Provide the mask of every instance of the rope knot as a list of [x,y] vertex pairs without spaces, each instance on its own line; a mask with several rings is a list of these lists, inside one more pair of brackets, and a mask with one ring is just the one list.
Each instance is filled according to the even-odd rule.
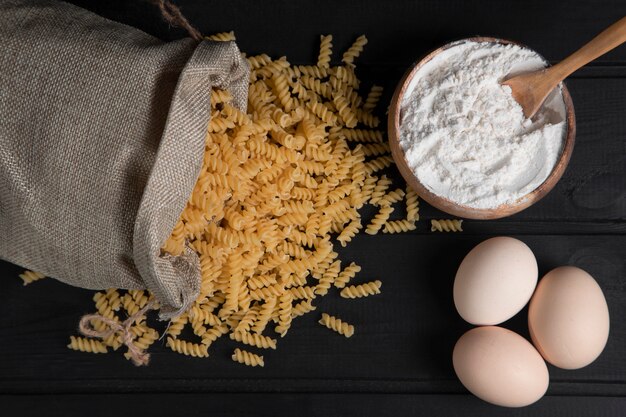
[[[84,315],[79,322],[79,332],[85,336],[103,339],[105,339],[115,333],[120,333],[122,337],[122,342],[128,349],[128,353],[132,362],[137,366],[141,366],[148,365],[150,356],[145,350],[140,348],[133,343],[135,336],[131,330],[131,326],[148,311],[156,308],[156,301],[150,301],[141,309],[129,317],[121,323],[115,320],[100,314],[94,314]],[[98,320],[108,325],[109,330],[96,330],[93,325],[93,320]]]

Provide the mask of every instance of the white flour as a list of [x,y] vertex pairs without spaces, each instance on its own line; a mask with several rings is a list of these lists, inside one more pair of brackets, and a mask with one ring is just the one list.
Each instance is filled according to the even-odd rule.
[[542,108],[532,120],[525,119],[520,106],[511,96],[509,87],[500,86],[500,81],[507,75],[545,67],[545,62],[535,52],[513,45],[504,46],[490,43],[463,42],[436,56],[419,70],[408,89],[402,103],[400,142],[410,167],[424,185],[434,193],[457,203],[476,208],[494,208],[505,203],[511,203],[534,190],[548,177],[560,156],[565,134],[565,108],[560,89],[554,91]]

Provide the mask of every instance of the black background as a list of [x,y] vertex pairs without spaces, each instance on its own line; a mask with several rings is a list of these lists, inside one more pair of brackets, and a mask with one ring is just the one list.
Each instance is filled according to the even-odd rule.
[[[360,280],[383,279],[383,294],[375,298],[347,302],[333,293],[319,301],[319,310],[337,314],[358,326],[354,337],[347,340],[316,325],[316,313],[300,318],[276,351],[265,353],[266,368],[256,370],[232,362],[228,357],[234,346],[228,340],[218,344],[208,359],[192,359],[171,353],[159,343],[155,346],[149,368],[135,368],[119,354],[94,355],[71,352],[65,346],[81,315],[92,311],[91,292],[47,280],[22,288],[18,266],[0,262],[0,412],[14,410],[24,415],[75,415],[148,414],[236,416],[330,415],[361,416],[626,416],[626,161],[626,44],[573,75],[567,82],[576,108],[578,135],[572,161],[563,179],[543,201],[515,216],[494,222],[466,221],[464,233],[452,235],[430,233],[428,219],[443,216],[423,203],[418,230],[406,235],[359,236],[340,256],[363,266]],[[333,33],[336,51],[342,51],[361,33],[371,40],[357,65],[365,89],[374,82],[387,88],[387,100],[403,71],[423,53],[450,40],[476,35],[510,38],[529,45],[555,63],[626,13],[624,0],[570,1],[370,1],[227,1],[179,0],[183,13],[205,34],[235,29],[240,49],[250,54],[265,52],[276,57],[286,54],[291,63],[311,63],[316,58],[319,34]],[[451,298],[454,273],[465,253],[481,240],[500,234],[516,236],[528,244],[537,256],[541,275],[564,263],[584,268],[596,278],[606,294],[612,320],[610,340],[600,359],[580,371],[564,371],[549,366],[551,381],[547,396],[531,407],[515,410],[491,406],[469,395],[456,379],[451,364],[451,351],[457,338],[470,327],[457,316]],[[109,18],[139,28],[166,41],[186,36],[181,30],[168,28],[152,5],[136,0],[75,0],[71,2]],[[524,311],[504,325],[527,336]]]

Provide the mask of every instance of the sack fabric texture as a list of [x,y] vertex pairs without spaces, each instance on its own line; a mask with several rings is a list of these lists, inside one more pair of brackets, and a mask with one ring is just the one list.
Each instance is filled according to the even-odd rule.
[[234,43],[184,40],[165,43],[135,28],[111,21],[64,2],[45,0],[2,0],[0,9],[0,258],[76,286],[92,289],[120,288],[129,289],[149,289],[159,301],[161,318],[166,319],[183,312],[198,295],[200,283],[199,259],[191,249],[179,257],[162,254],[160,248],[171,233],[194,187],[202,163],[207,123],[210,116],[210,88],[215,87],[230,90],[239,109],[246,109],[249,69]]

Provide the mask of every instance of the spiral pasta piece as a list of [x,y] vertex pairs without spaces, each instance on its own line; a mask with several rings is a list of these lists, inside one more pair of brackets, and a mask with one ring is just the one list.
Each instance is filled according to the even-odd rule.
[[257,366],[264,367],[264,361],[262,356],[243,350],[236,348],[232,356],[232,360],[239,363],[244,364],[248,366],[256,367]]
[[337,240],[341,245],[342,247],[346,247],[348,242],[350,242],[354,236],[358,233],[361,228],[363,227],[361,222],[358,218],[350,222],[341,232],[338,236]]
[[147,295],[145,291],[143,290],[128,290],[128,293],[132,298],[136,304],[138,306],[141,308],[145,307],[148,302],[150,301],[151,297],[151,295]]
[[369,161],[365,164],[366,166],[366,172],[370,174],[374,173],[390,166],[393,162],[393,158],[387,154],[382,156],[378,157]]
[[361,271],[361,267],[355,263],[352,262],[340,272],[334,282],[334,286],[339,289],[343,288],[347,285],[349,281],[355,277],[357,273]]
[[232,95],[227,90],[217,89],[219,88],[214,88],[211,92],[211,104],[214,108],[215,107],[219,104],[228,103],[232,102]]
[[261,68],[271,63],[272,59],[266,54],[261,54],[259,55],[247,57],[247,60],[252,70],[256,70]]
[[276,274],[265,274],[261,275],[256,275],[248,279],[247,282],[248,287],[252,290],[258,289],[264,287],[268,287],[272,285],[277,283]]
[[[119,309],[121,302],[118,291],[113,290],[109,290],[105,293],[99,292],[94,295],[93,299],[95,303],[95,306],[99,314],[107,318],[112,319],[116,318],[115,311]],[[112,291],[113,294],[109,293]]]
[[258,305],[249,309],[244,315],[235,328],[234,332],[250,332],[253,325],[258,315],[260,309]]
[[228,41],[232,41],[237,40],[235,36],[234,31],[231,31],[227,32],[222,32],[207,36],[204,38],[207,40],[224,42]]
[[277,304],[278,298],[276,297],[266,299],[264,303],[261,305],[259,313],[255,322],[251,330],[258,334],[262,333],[271,319],[274,309]]
[[336,125],[338,118],[327,105],[316,100],[311,100],[307,102],[307,106],[309,110],[323,121],[331,125]]
[[382,96],[383,88],[384,87],[373,85],[370,90],[363,106],[363,110],[367,112],[371,112],[376,106],[381,96]]
[[300,84],[305,88],[306,94],[310,99],[320,100],[321,99],[331,99],[333,91],[332,87],[326,82],[324,82],[317,78],[308,76],[303,76],[300,80]]
[[251,299],[258,301],[264,300],[275,297],[279,296],[284,293],[284,284],[280,283],[278,283],[265,287],[261,287],[254,290],[250,291],[250,295]]
[[[221,317],[225,317],[231,314],[237,310],[239,302],[239,293],[241,285],[243,281],[243,271],[237,268],[238,265],[234,263],[231,265],[236,269],[231,276],[226,289],[226,300],[217,316]],[[241,262],[241,260],[234,260],[234,258],[232,262]]]
[[316,310],[316,307],[312,305],[312,301],[311,299],[307,299],[295,304],[292,309],[292,318],[298,317],[308,313],[312,311]]
[[411,187],[407,186],[406,193],[406,202],[407,220],[412,221],[419,221],[419,208],[418,195]]
[[323,296],[327,294],[329,289],[332,285],[337,277],[340,271],[341,267],[341,261],[337,260],[338,261],[333,262],[329,267],[324,273],[315,288],[315,294]]
[[392,182],[386,175],[382,175],[376,183],[372,190],[371,195],[369,202],[372,204],[376,205],[380,200],[385,195],[387,190],[392,183]]
[[206,346],[207,348],[219,338],[228,333],[229,329],[228,324],[221,323],[221,324],[208,328],[207,328],[205,333],[201,336],[202,340],[202,344]]
[[453,219],[447,219],[437,220],[433,219],[431,222],[431,231],[446,232],[459,232],[463,231],[462,224],[463,220]]
[[[319,280],[322,276],[324,272],[328,269],[333,261],[338,257],[338,253],[331,250],[331,251],[326,254],[323,258],[317,260],[318,263],[312,271],[311,273],[312,277]],[[314,297],[306,297],[309,298],[316,298]]]
[[292,318],[291,314],[292,310],[292,304],[293,298],[290,292],[286,292],[279,297],[279,308],[278,325],[275,329],[277,333],[278,333],[283,337],[285,336],[291,325]]
[[355,127],[357,123],[357,119],[356,115],[352,110],[348,101],[344,97],[337,95],[333,101],[340,116],[344,122],[345,126],[349,128]]
[[121,297],[122,305],[124,309],[130,317],[131,316],[135,314],[142,308],[136,301],[132,296],[130,293],[128,293]]
[[390,234],[406,232],[416,230],[417,227],[415,221],[408,220],[404,218],[403,220],[391,221],[386,222],[383,229],[383,233],[390,233]]
[[269,349],[276,349],[276,340],[266,336],[264,336],[254,333],[242,332],[236,331],[230,334],[231,340],[235,340],[244,344],[260,348]]
[[212,117],[209,123],[207,128],[208,132],[213,133],[220,133],[225,132],[230,129],[234,129],[236,125],[234,121],[219,117]]
[[347,140],[351,142],[378,143],[384,143],[384,139],[383,132],[378,130],[351,129],[340,129],[339,134]]
[[382,284],[380,280],[369,282],[358,285],[348,286],[343,289],[340,293],[340,296],[344,298],[348,298],[352,299],[365,297],[382,293],[380,290]]
[[367,226],[365,232],[368,234],[373,235],[377,234],[380,229],[382,228],[389,218],[391,213],[394,211],[393,207],[387,206],[382,206],[378,212]]
[[37,272],[29,270],[24,270],[19,276],[22,280],[24,286],[28,285],[34,282],[42,279],[46,277],[44,274]]
[[378,156],[385,155],[390,153],[390,149],[388,143],[368,143],[363,145],[362,149],[365,156]]
[[[222,322],[217,315],[213,314],[209,309],[204,306],[193,305],[189,312],[189,316],[192,322],[199,321],[206,325],[213,326],[217,326],[223,323]],[[173,336],[177,336],[176,334]]]
[[391,205],[403,199],[405,195],[404,191],[401,189],[398,189],[391,191],[386,194],[377,201],[377,205],[381,206],[386,205]]
[[194,343],[168,337],[166,345],[173,351],[180,353],[187,356],[198,357],[208,357],[208,346],[203,344]]
[[105,344],[101,341],[95,339],[83,337],[70,336],[70,342],[67,346],[69,349],[83,352],[96,353],[107,353],[107,348]]
[[312,299],[316,298],[316,293],[314,287],[306,286],[300,286],[296,287],[289,288],[290,295],[295,299]]
[[188,322],[188,314],[184,314],[172,319],[169,324],[166,330],[166,334],[171,335],[169,336],[175,337],[179,336]]
[[205,335],[207,331],[207,329],[205,326],[203,321],[197,320],[193,320],[190,322],[194,334],[197,336],[201,337]]
[[320,50],[317,63],[318,67],[325,68],[329,68],[331,58],[332,50],[332,39],[333,39],[332,35],[323,36],[323,34],[320,38]]
[[273,78],[273,86],[276,94],[280,102],[286,111],[291,111],[294,106],[294,102],[291,96],[289,89],[289,85],[287,79],[285,75],[281,73],[277,73]]
[[322,313],[322,317],[318,322],[329,329],[334,331],[348,338],[354,334],[354,326],[349,324],[334,316],[331,316],[326,313]]
[[344,64],[354,67],[354,61],[360,54],[363,50],[368,41],[364,35],[360,35],[355,41],[347,51],[343,55],[342,62],[346,63]]

